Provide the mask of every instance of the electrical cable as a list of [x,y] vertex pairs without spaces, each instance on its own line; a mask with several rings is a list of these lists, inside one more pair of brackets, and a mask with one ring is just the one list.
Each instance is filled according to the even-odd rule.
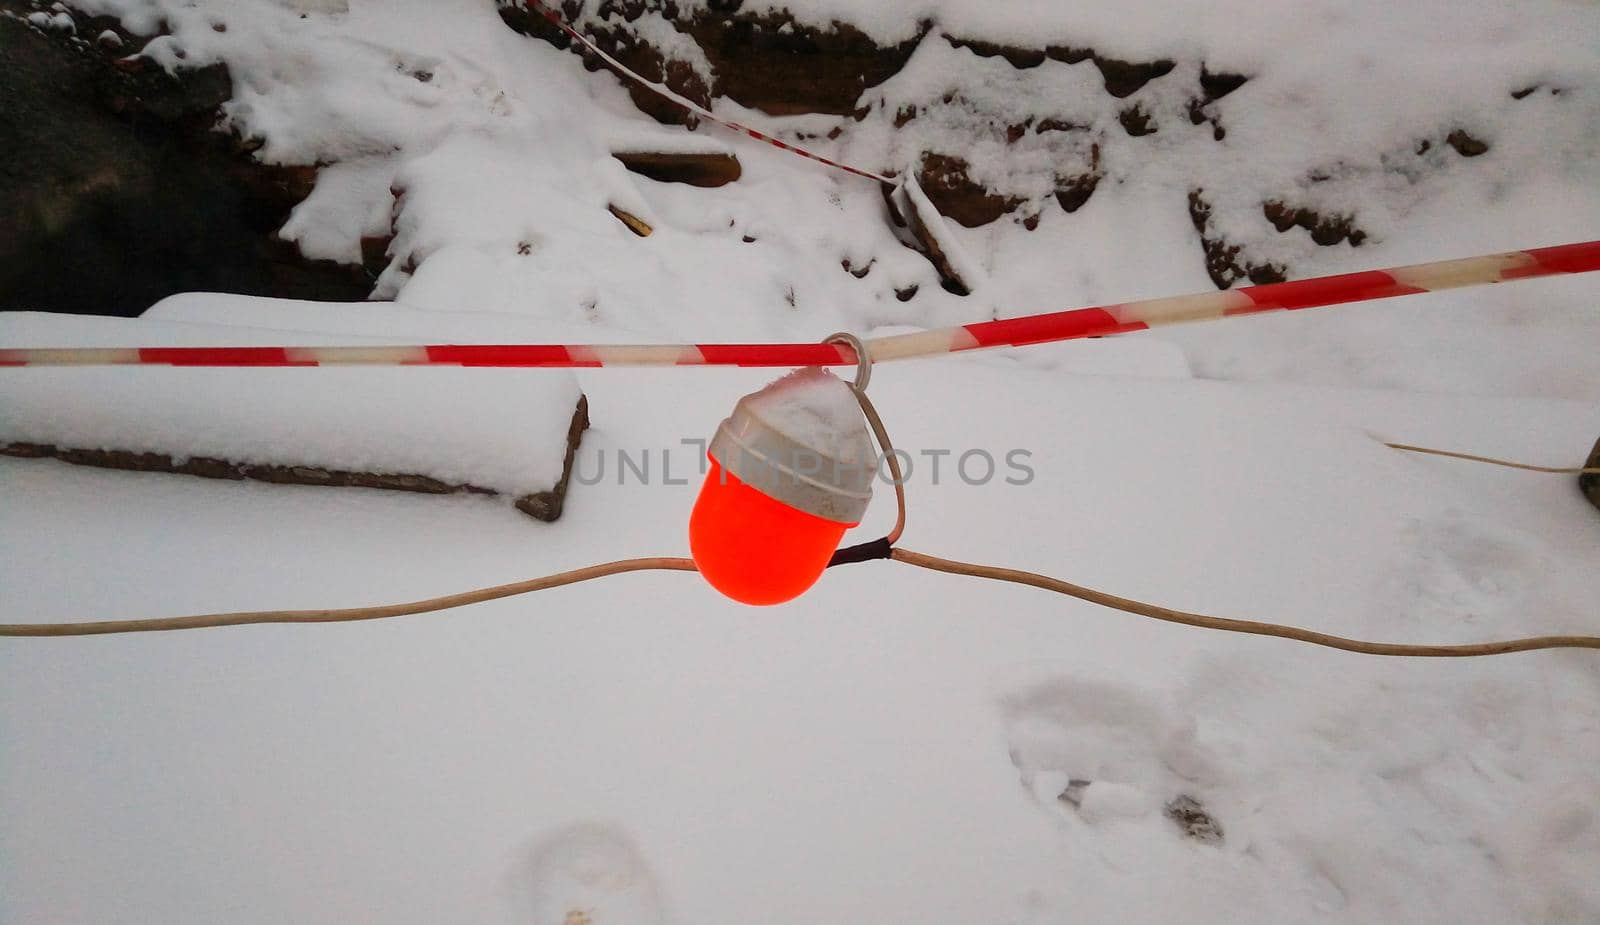
[[893,560],[922,568],[957,575],[1016,583],[1054,592],[1127,613],[1173,623],[1234,633],[1270,636],[1367,655],[1425,657],[1460,657],[1483,656],[1552,648],[1579,648],[1600,649],[1600,637],[1580,635],[1550,635],[1462,645],[1428,645],[1373,642],[1328,634],[1288,625],[1191,613],[1106,593],[1033,572],[945,559],[897,547],[890,556]]
[[80,636],[138,632],[151,632],[270,623],[329,623],[371,620],[433,612],[630,572],[652,570],[698,571],[692,559],[672,557],[649,557],[608,562],[531,579],[412,602],[356,608],[222,613],[190,616],[73,623],[0,624],[0,637]]
[[[1038,573],[951,560],[895,547],[889,557],[907,565],[950,574],[1021,584],[1066,595],[1093,604],[1139,616],[1211,630],[1274,637],[1368,655],[1424,657],[1474,657],[1555,648],[1600,649],[1600,636],[1549,635],[1461,645],[1429,645],[1374,642],[1332,635],[1288,625],[1190,613],[1098,591]],[[271,623],[288,624],[349,622],[389,618],[439,611],[629,572],[652,570],[697,571],[690,558],[650,557],[605,563],[523,581],[407,603],[340,609],[224,613],[176,617],[91,622],[0,625],[0,637],[54,637],[164,631]]]
[[1504,467],[1535,472],[1557,474],[1600,474],[1600,467],[1553,467],[1530,464],[1502,459],[1439,449],[1391,442],[1385,442],[1385,446],[1399,450],[1410,452],[1484,463]]

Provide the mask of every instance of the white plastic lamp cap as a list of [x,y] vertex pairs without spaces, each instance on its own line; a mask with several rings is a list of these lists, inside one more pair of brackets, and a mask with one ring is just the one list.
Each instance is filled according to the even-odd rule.
[[709,449],[710,455],[738,480],[793,508],[824,519],[852,525],[859,523],[870,502],[872,481],[878,462],[856,397],[847,383],[816,366],[796,371],[741,399],[718,429]]

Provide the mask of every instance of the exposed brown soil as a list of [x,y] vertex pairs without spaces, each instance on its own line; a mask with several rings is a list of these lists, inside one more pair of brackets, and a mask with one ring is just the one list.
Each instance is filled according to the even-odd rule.
[[1263,214],[1279,233],[1285,232],[1294,227],[1299,227],[1309,232],[1313,241],[1318,245],[1330,246],[1346,241],[1352,246],[1360,246],[1367,238],[1366,232],[1356,227],[1352,216],[1339,214],[1324,215],[1305,207],[1296,208],[1278,200],[1270,200],[1263,204]]
[[1476,157],[1488,152],[1490,148],[1488,143],[1477,138],[1463,129],[1456,129],[1448,134],[1445,140],[1457,153],[1464,157]]
[[1069,214],[1074,212],[1086,204],[1097,188],[1102,176],[1099,144],[1091,145],[1091,169],[1087,172],[1065,177],[1058,175],[1056,179],[1056,199],[1063,210]]
[[1210,122],[1214,140],[1221,141],[1226,137],[1226,130],[1221,121],[1216,107],[1212,104],[1237,90],[1250,79],[1247,75],[1225,71],[1213,72],[1202,62],[1199,80],[1201,94],[1188,100],[1187,114],[1191,124],[1198,125]]
[[985,41],[946,36],[946,40],[954,47],[968,49],[978,56],[986,58],[998,56],[1002,57],[1015,68],[1026,69],[1036,67],[1044,62],[1047,57],[1043,49],[1031,49],[994,43]]
[[970,164],[960,157],[930,152],[922,157],[918,172],[918,182],[941,214],[970,228],[987,224],[1016,209],[1024,201],[1020,198],[999,196],[969,177]]
[[803,25],[783,11],[762,15],[740,14],[734,2],[727,11],[699,13],[679,27],[692,36],[710,61],[716,74],[714,93],[775,115],[815,112],[850,115],[863,91],[888,79],[902,68],[930,26],[924,23],[914,38],[894,45],[880,46],[852,25],[836,22],[826,31]]
[[1197,189],[1188,193],[1188,203],[1191,220],[1201,237],[1206,269],[1214,284],[1220,289],[1227,289],[1243,278],[1256,285],[1286,281],[1286,268],[1279,264],[1253,262],[1244,257],[1241,245],[1230,243],[1210,230],[1211,205],[1203,196],[1203,190]]
[[1250,79],[1247,75],[1223,71],[1212,72],[1202,63],[1200,81],[1204,96],[1203,101],[1207,103],[1224,98],[1244,85]]
[[1118,116],[1120,124],[1131,137],[1140,137],[1152,134],[1158,131],[1158,126],[1151,115],[1142,104],[1136,104],[1120,111]]
[[865,265],[857,266],[848,258],[841,259],[841,267],[847,272],[857,279],[863,279],[868,276],[876,260],[869,260]]
[[1131,62],[1095,55],[1094,62],[1101,72],[1107,92],[1115,98],[1124,98],[1136,92],[1149,82],[1170,72],[1175,67],[1175,62],[1165,59],[1149,62]]
[[[1068,64],[1092,61],[1100,72],[1106,91],[1115,98],[1126,98],[1139,90],[1152,80],[1164,76],[1175,68],[1175,62],[1166,59],[1144,62],[1132,62],[1100,55],[1093,48],[1062,45],[1047,45],[1043,50],[1040,61],[1033,61],[1034,52],[1030,50],[952,39],[954,45],[971,48],[980,55],[1001,54],[1018,67],[1025,67],[1040,63],[1044,57]],[[1033,63],[1018,64],[1019,60]]]
[[1049,132],[1087,131],[1092,127],[1086,124],[1078,123],[1058,118],[1045,118],[1034,124],[1033,129],[1036,134],[1043,134]]
[[1221,844],[1224,839],[1223,829],[1195,798],[1185,795],[1180,795],[1167,803],[1164,809],[1164,815],[1175,824],[1184,836],[1206,844]]

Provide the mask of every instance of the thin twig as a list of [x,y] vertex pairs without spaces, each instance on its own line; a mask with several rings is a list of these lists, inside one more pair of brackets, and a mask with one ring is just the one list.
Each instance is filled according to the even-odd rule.
[[1600,474],[1600,467],[1549,467],[1477,455],[1398,443],[1386,442],[1385,446],[1404,451],[1485,463],[1510,468],[1544,473],[1561,474]]

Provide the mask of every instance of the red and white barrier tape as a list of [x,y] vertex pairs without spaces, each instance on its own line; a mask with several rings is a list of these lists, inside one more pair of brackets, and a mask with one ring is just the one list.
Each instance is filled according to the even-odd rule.
[[896,185],[897,180],[880,174],[837,161],[784,141],[733,120],[720,117],[662,84],[648,80],[600,48],[590,39],[565,21],[557,10],[538,0],[517,0],[525,7],[537,13],[623,76],[680,108],[750,138],[828,166],[890,186]]
[[[903,359],[1000,346],[1016,346],[1130,332],[1164,324],[1365,301],[1482,284],[1600,270],[1600,240],[1565,245],[1182,296],[1123,303],[985,322],[867,340],[866,346],[872,361]],[[469,367],[560,367],[728,365],[758,367],[855,365],[854,350],[841,344],[803,343],[793,344],[611,345],[464,345],[284,347],[0,348],[0,366],[145,365],[228,367],[271,367],[337,365],[449,365]]]

